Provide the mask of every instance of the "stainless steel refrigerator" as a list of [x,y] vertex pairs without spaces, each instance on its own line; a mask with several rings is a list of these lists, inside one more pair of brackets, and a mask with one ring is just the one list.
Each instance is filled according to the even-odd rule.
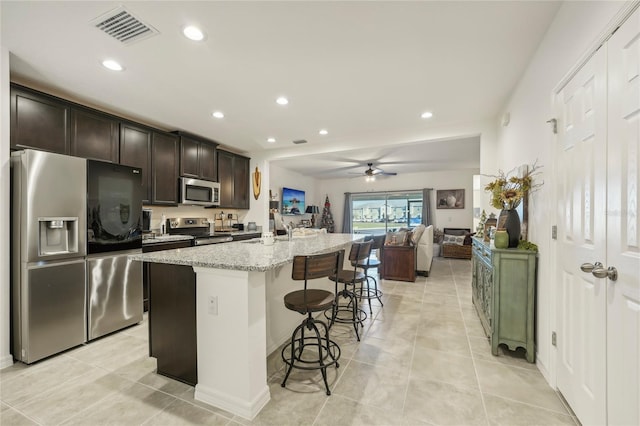
[[12,249],[11,253],[13,357],[21,361],[31,363],[83,343],[86,339],[86,270],[85,266],[86,248],[86,159],[32,150],[11,153],[12,182]]
[[142,171],[138,168],[92,160],[87,160],[87,305],[87,337],[89,341],[142,321],[143,313],[142,262],[129,260],[127,255],[142,252]]

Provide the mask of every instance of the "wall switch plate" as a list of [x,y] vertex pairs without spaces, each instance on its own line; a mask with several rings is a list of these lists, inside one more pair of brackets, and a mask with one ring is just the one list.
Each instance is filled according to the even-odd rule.
[[218,300],[217,296],[209,296],[208,301],[208,306],[207,310],[210,315],[217,316],[218,314]]

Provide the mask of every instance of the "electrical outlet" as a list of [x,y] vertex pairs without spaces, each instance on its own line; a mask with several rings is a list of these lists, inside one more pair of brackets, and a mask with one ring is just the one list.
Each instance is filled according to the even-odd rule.
[[218,314],[218,300],[217,296],[209,296],[208,303],[208,312],[210,315],[217,316]]

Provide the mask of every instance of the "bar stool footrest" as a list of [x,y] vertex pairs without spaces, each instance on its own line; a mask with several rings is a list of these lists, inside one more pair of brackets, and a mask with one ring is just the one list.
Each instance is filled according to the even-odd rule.
[[[292,349],[292,343],[290,342],[284,346],[281,353],[284,363],[294,368],[306,370],[312,370],[323,369],[333,365],[339,366],[338,360],[339,360],[341,353],[339,345],[334,340],[329,340],[329,346],[326,345],[326,339],[322,339],[322,350],[324,353],[321,364],[317,356],[318,352],[318,339],[314,336],[304,337],[304,343],[300,346],[300,339],[295,340],[296,347]],[[301,356],[304,352],[305,348],[309,348],[309,359],[302,359]],[[295,351],[292,358],[292,350]],[[288,352],[288,356],[284,355]]]
[[[353,317],[353,313],[352,308],[343,306],[339,306],[335,311],[335,315],[332,319],[332,311],[330,310],[325,311],[325,317],[329,320],[340,323],[352,324],[356,323],[363,326],[363,322],[367,319],[367,314],[363,309],[358,308],[356,312],[356,317],[354,321]],[[347,313],[348,317],[343,314],[343,316],[339,315],[342,313]]]
[[355,289],[354,294],[360,299],[376,299],[380,300],[383,294],[381,290],[376,289],[372,288],[363,288],[362,290],[359,289]]

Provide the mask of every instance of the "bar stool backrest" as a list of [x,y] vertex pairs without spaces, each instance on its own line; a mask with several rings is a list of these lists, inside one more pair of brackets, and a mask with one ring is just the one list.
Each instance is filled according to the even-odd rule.
[[384,242],[386,237],[386,235],[377,235],[379,236],[374,236],[372,239],[373,243],[371,249],[372,250],[376,250],[381,248],[384,246]]
[[371,252],[372,247],[373,243],[373,239],[368,241],[360,242],[356,242],[352,244],[349,255],[349,261],[358,263],[360,261],[368,258]]
[[305,288],[307,279],[314,279],[332,276],[335,276],[340,269],[344,255],[344,250],[315,255],[301,256],[295,256],[293,261],[292,276],[292,280],[305,280]]
[[379,260],[381,260],[382,256],[381,255],[381,250],[383,249],[386,236],[387,235],[381,235],[373,237],[373,244],[371,250],[372,252],[376,250],[376,255]]

